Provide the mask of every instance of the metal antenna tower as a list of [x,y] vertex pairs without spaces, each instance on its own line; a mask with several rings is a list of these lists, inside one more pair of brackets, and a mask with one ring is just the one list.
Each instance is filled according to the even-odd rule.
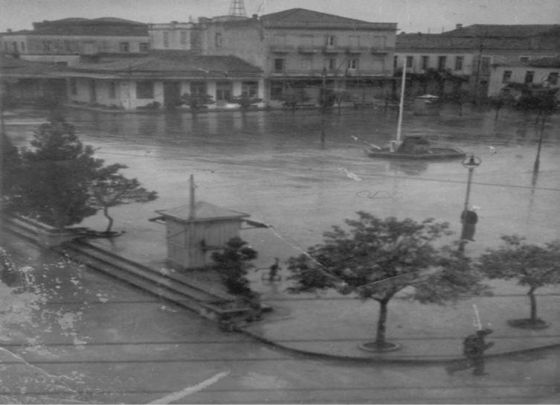
[[244,0],[232,0],[231,3],[229,11],[229,15],[233,16],[237,16],[246,17],[246,12],[244,4]]

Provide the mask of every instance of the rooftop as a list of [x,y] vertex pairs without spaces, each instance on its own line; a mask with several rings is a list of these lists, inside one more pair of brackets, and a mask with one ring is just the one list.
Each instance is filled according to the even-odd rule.
[[96,19],[76,18],[71,18],[49,21],[47,20],[33,23],[34,30],[23,30],[4,33],[4,35],[18,35],[16,34],[36,35],[77,36],[75,35],[94,36],[148,36],[148,24],[122,19],[110,17],[105,17]]
[[555,24],[549,25],[545,24],[535,25],[523,25],[519,24],[515,25],[501,25],[475,24],[469,26],[460,28],[442,33],[445,36],[469,37],[502,38],[524,38],[551,33],[556,33],[560,32],[560,24]]
[[549,50],[555,52],[559,49],[558,41],[542,40],[535,40],[534,38],[524,37],[515,38],[509,37],[469,37],[451,36],[443,34],[430,34],[418,33],[416,34],[398,34],[396,40],[396,48],[399,50],[436,50],[440,49],[465,50],[478,50],[481,46],[487,50]]
[[321,28],[340,29],[389,29],[396,30],[398,23],[388,23],[370,22],[354,19],[339,16],[315,11],[301,8],[291,9],[265,15],[260,18],[266,28],[313,28],[317,29]]
[[105,57],[94,63],[83,63],[73,66],[68,70],[79,72],[89,71],[90,72],[140,74],[144,73],[173,74],[183,76],[205,77],[209,76],[234,77],[248,75],[252,76],[262,73],[261,69],[246,62],[238,57],[231,56],[200,55],[187,51],[152,51],[149,55],[132,57],[114,56]]

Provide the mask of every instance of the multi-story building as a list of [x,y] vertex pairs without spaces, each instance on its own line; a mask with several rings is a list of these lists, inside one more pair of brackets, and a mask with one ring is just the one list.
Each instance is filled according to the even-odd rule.
[[149,28],[150,48],[156,50],[200,50],[200,42],[199,25],[192,22],[180,22],[174,21],[170,23],[149,24]]
[[85,19],[81,18],[70,18],[61,20],[37,22],[33,24],[34,29],[14,32],[10,31],[1,34],[2,49],[4,53],[30,61],[59,63],[70,65],[79,63],[81,58],[94,57],[100,54],[142,54],[148,52],[149,46],[148,25],[142,23],[114,18]]
[[[523,84],[530,88],[557,89],[560,87],[559,74],[560,76],[560,56],[550,58],[533,59],[525,63],[517,61],[508,63],[492,65],[489,84],[489,96],[497,96],[501,94],[504,89],[511,89],[519,86],[512,86],[512,84]],[[560,97],[560,93],[556,94]]]
[[385,23],[369,22],[298,8],[259,17],[228,19],[201,19],[202,34],[201,43],[202,52],[206,54],[226,55],[234,54],[263,69],[266,89],[266,100],[271,103],[282,100],[286,93],[298,88],[313,103],[318,100],[321,89],[343,90],[358,96],[372,97],[377,93],[383,93],[385,84],[391,79],[393,72],[392,63],[396,32],[396,23]]
[[406,64],[407,71],[419,75],[415,77],[426,86],[427,80],[422,75],[435,72],[446,73],[438,77],[445,82],[439,84],[439,91],[447,92],[457,89],[457,85],[463,83],[462,87],[477,96],[487,96],[492,65],[522,62],[527,62],[533,59],[554,56],[560,54],[560,25],[476,25],[465,27],[459,26],[454,30],[438,34],[401,34],[397,36],[397,49],[395,55],[395,68],[399,70]]

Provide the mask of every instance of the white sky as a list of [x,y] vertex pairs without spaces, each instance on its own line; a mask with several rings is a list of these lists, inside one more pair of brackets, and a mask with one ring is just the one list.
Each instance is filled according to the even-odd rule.
[[[263,14],[299,7],[374,22],[398,22],[398,28],[407,32],[429,32],[436,33],[454,28],[456,23],[471,24],[560,24],[560,0],[244,0],[248,16],[254,13]],[[232,0],[0,0],[0,33],[10,28],[15,30],[32,28],[32,22],[73,17],[95,18],[100,17],[118,17],[147,23],[152,22],[188,21],[190,15],[195,19],[201,16],[209,17],[227,14]]]

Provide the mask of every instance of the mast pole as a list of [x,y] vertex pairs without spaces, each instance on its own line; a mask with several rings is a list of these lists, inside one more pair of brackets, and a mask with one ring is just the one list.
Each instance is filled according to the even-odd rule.
[[194,219],[195,215],[195,192],[194,177],[191,173],[190,178],[190,191],[189,212],[189,219]]
[[406,56],[404,56],[403,61],[403,68],[401,82],[401,89],[399,109],[398,124],[397,129],[396,144],[397,148],[401,142],[402,122],[403,118],[404,100],[405,91],[406,75]]

